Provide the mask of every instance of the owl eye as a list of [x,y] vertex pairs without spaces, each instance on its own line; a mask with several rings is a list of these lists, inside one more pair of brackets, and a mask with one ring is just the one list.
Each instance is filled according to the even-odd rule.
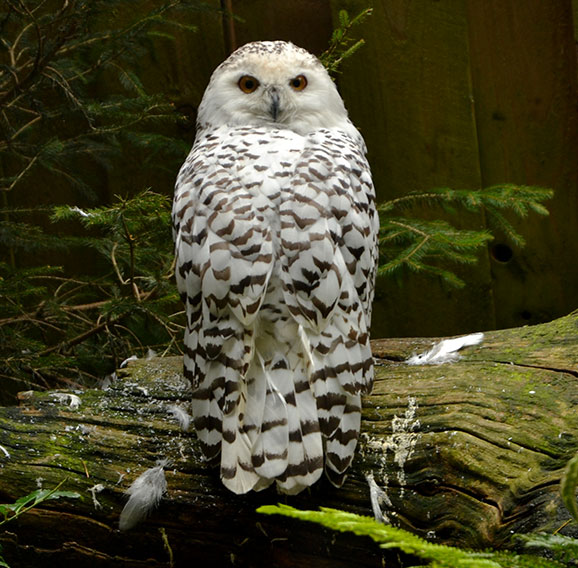
[[298,76],[290,80],[289,85],[296,91],[300,91],[304,90],[308,83],[307,78],[303,75],[298,75]]
[[244,75],[239,79],[238,84],[239,88],[245,93],[251,93],[255,91],[259,87],[260,83],[254,76]]

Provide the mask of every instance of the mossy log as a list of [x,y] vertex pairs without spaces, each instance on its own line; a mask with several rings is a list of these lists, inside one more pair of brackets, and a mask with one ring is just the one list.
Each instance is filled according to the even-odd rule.
[[[189,385],[181,378],[179,357],[132,362],[108,389],[76,392],[81,402],[77,407],[62,393],[33,391],[20,394],[20,407],[0,408],[0,502],[9,503],[35,489],[38,484],[50,489],[66,478],[63,489],[80,492],[82,499],[49,501],[5,526],[0,538],[4,557],[12,568],[44,566],[123,567],[189,566],[201,561],[217,566],[382,566],[383,552],[365,538],[333,533],[309,524],[254,512],[260,504],[283,502],[302,508],[334,507],[371,516],[368,473],[384,491],[383,514],[390,522],[440,542],[475,548],[507,546],[513,533],[560,529],[569,517],[559,497],[559,484],[565,465],[578,450],[578,312],[548,324],[487,333],[481,344],[463,350],[457,362],[438,365],[408,366],[404,361],[410,354],[427,350],[435,341],[430,339],[374,340],[377,374],[373,393],[364,399],[362,434],[358,455],[344,487],[336,490],[325,480],[294,498],[281,497],[272,490],[235,497],[221,485],[216,471],[203,464],[194,434],[182,432],[169,413],[170,405],[187,405]],[[126,500],[124,490],[144,471],[161,459],[166,459],[167,494],[150,517],[131,531],[118,531],[118,518]],[[412,566],[412,559],[389,550],[386,566]]]

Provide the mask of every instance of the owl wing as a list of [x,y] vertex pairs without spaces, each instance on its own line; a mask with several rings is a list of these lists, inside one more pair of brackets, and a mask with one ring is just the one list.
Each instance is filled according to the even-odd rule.
[[365,158],[363,144],[352,139],[340,131],[321,130],[311,135],[297,165],[292,183],[293,190],[280,208],[282,253],[281,259],[285,301],[292,315],[305,332],[310,347],[308,379],[315,394],[321,431],[325,439],[325,468],[329,478],[337,485],[341,485],[345,472],[352,460],[360,429],[361,393],[371,390],[373,375],[373,361],[369,341],[369,328],[376,270],[378,221],[369,167]]
[[[235,410],[246,395],[245,377],[253,356],[253,323],[259,311],[273,268],[272,232],[247,186],[249,179],[240,180],[234,160],[236,143],[241,145],[242,135],[237,140],[217,131],[194,146],[178,177],[173,212],[177,262],[176,277],[178,289],[185,304],[187,319],[184,352],[184,372],[193,384],[193,420],[204,453],[210,463],[218,462],[223,439],[236,439],[235,443],[248,449],[253,444],[247,432],[225,430],[226,416],[235,415]],[[224,466],[221,471],[224,478],[235,475]],[[257,479],[254,475],[247,482],[251,489]]]

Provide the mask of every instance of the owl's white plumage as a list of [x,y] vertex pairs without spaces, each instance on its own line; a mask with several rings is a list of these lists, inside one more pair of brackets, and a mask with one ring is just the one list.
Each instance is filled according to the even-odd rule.
[[362,137],[349,120],[343,102],[327,72],[314,56],[288,42],[249,43],[236,51],[215,70],[199,107],[197,139],[177,178],[173,215],[177,262],[177,284],[187,312],[184,369],[193,386],[193,422],[208,461],[220,464],[222,482],[236,494],[265,488],[275,482],[281,492],[294,494],[316,482],[324,469],[332,483],[341,485],[354,454],[360,427],[361,394],[372,388],[373,366],[368,334],[376,268],[378,223],[371,178]]

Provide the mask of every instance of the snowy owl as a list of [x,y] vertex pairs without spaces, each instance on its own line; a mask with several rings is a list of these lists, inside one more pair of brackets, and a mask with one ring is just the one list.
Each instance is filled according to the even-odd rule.
[[296,494],[319,479],[324,469],[332,484],[340,487],[353,457],[360,429],[361,394],[370,391],[373,379],[373,363],[368,334],[376,269],[378,220],[370,170],[365,157],[365,143],[349,119],[340,95],[318,58],[284,40],[250,43],[238,49],[214,71],[198,110],[197,133],[193,147],[178,175],[173,208],[177,285],[186,309],[187,321],[184,343],[184,374],[193,384],[192,420],[207,462],[219,466],[223,484],[237,495],[275,484],[281,493]]

